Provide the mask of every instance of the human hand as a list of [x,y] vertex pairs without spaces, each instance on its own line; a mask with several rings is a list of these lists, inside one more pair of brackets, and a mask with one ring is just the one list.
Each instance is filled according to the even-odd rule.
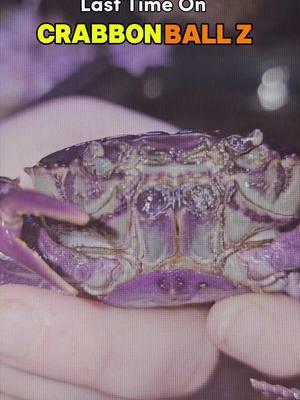
[[281,377],[290,377],[300,373],[300,341],[299,337],[300,327],[300,302],[284,295],[258,294],[247,294],[237,297],[228,298],[215,304],[210,310],[207,321],[207,326],[210,336],[220,350],[234,358],[266,374]]
[[[131,399],[149,399],[172,398],[185,395],[203,386],[209,378],[217,362],[218,352],[206,333],[205,324],[208,309],[204,307],[188,307],[173,309],[123,310],[106,306],[100,303],[62,295],[41,289],[14,285],[0,287],[0,400],[19,399],[26,400],[71,399],[85,400],[122,398]],[[24,166],[32,165],[43,156],[56,150],[78,142],[120,133],[139,133],[149,130],[159,130],[176,131],[172,126],[110,104],[86,98],[57,100],[4,121],[0,127],[0,174],[13,178],[20,175],[22,186],[30,187],[30,181],[21,171]]]

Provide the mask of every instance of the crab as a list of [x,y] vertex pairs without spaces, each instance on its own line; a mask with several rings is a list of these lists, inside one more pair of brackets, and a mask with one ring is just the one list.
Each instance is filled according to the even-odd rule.
[[[246,136],[235,135],[223,136],[220,132],[182,131],[176,134],[161,132],[118,136],[82,143],[62,150],[45,157],[37,165],[24,169],[32,178],[35,190],[22,190],[17,180],[0,177],[0,283],[26,283],[96,299],[113,306],[130,307],[178,306],[183,304],[212,302],[234,295],[250,292],[281,292],[300,299],[300,229],[298,225],[300,208],[300,159],[295,155],[282,156],[264,144],[262,132],[257,129]],[[282,391],[253,380],[253,386],[278,398],[293,399],[298,397],[283,397]]]

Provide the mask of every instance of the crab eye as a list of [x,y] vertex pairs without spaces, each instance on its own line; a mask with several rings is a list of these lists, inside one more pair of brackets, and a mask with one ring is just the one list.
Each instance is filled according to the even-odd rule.
[[104,150],[100,142],[94,141],[88,145],[83,154],[82,161],[83,165],[90,174],[98,176],[109,176],[113,169],[113,164],[108,158],[104,157]]
[[188,188],[184,188],[183,200],[183,204],[193,213],[199,216],[205,215],[211,212],[217,208],[218,204],[218,194],[217,190],[212,187],[211,185],[207,184],[199,184]]
[[149,188],[138,195],[137,202],[136,201],[137,208],[142,215],[149,217],[155,217],[166,211],[170,207],[172,203],[172,192],[170,188],[163,186],[159,186],[157,187],[153,187]]
[[252,132],[246,137],[245,137],[238,135],[232,135],[226,138],[225,141],[225,146],[227,150],[232,152],[236,154],[236,155],[243,154],[248,152],[255,147],[260,145],[261,144],[263,139],[263,135],[261,131],[257,129]]
[[233,151],[234,153],[241,154],[245,153],[253,147],[251,142],[245,138],[238,135],[232,135],[225,139],[225,141],[227,149]]

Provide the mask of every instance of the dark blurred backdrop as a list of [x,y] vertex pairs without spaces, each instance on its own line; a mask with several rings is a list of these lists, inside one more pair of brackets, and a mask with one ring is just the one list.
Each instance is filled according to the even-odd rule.
[[[256,0],[252,2],[244,0],[220,1],[208,2],[208,12],[204,14],[184,14],[179,12],[168,18],[180,22],[187,22],[188,17],[192,22],[225,22],[228,30],[238,21],[254,23],[254,34],[255,44],[251,46],[180,46],[167,48],[162,46],[110,46],[99,49],[92,63],[84,66],[75,75],[48,94],[47,97],[75,94],[85,94],[103,98],[169,121],[183,128],[222,129],[233,131],[248,131],[257,127],[264,131],[272,145],[284,147],[284,151],[300,151],[300,139],[295,141],[300,133],[300,4],[298,0],[279,1]],[[94,14],[80,14],[78,5],[72,0],[43,0],[38,11],[45,15],[55,12],[68,21],[103,22],[126,22],[150,20],[156,22],[163,18],[158,15],[131,15],[123,6],[121,14],[101,16]]]

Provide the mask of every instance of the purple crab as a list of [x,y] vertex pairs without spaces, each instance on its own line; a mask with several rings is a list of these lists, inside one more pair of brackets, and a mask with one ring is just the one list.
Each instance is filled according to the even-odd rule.
[[[27,283],[98,299],[108,304],[121,307],[179,306],[183,304],[211,302],[233,295],[249,292],[281,292],[300,299],[300,230],[298,225],[300,210],[300,160],[296,155],[282,156],[264,144],[262,131],[255,130],[247,136],[233,135],[223,137],[219,131],[212,133],[185,131],[174,134],[155,132],[138,135],[116,136],[72,146],[45,157],[36,166],[24,170],[32,177],[35,191],[22,190],[16,180],[0,177],[0,283]],[[296,399],[300,397],[285,396],[279,391],[253,381],[253,386],[281,399]]]

